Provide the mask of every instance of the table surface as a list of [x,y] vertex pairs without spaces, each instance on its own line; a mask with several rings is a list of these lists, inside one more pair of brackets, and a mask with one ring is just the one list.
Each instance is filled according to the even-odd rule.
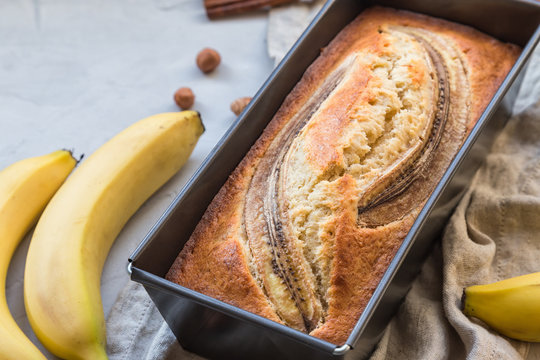
[[[186,166],[150,199],[142,207],[127,224],[111,249],[102,277],[103,310],[108,314],[119,292],[129,280],[126,268],[128,257],[231,124],[235,118],[228,106],[237,97],[253,95],[272,71],[273,63],[267,54],[265,45],[267,18],[265,12],[210,22],[206,17],[201,0],[134,0],[120,1],[88,0],[81,2],[61,0],[0,1],[0,152],[0,168],[27,157],[45,154],[61,148],[74,149],[75,155],[90,154],[117,133],[139,119],[158,113],[178,110],[172,99],[174,91],[181,86],[190,86],[197,97],[193,108],[201,112],[206,129]],[[32,332],[24,311],[22,285],[25,257],[30,240],[30,233],[16,251],[7,277],[7,299],[14,317],[25,333],[43,350]],[[214,73],[205,76],[195,65],[195,55],[203,47],[213,47],[221,53],[222,63]]]

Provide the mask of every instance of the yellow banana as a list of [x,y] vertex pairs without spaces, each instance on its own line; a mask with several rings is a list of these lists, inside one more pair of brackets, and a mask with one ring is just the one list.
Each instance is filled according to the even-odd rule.
[[35,223],[49,201],[75,166],[76,162],[69,151],[61,150],[47,155],[25,159],[11,165],[0,172],[0,358],[4,360],[39,359],[46,359],[25,335],[17,325],[9,311],[5,295],[6,277],[10,261],[19,243]]
[[532,342],[540,342],[540,272],[539,272],[503,280],[492,284],[471,286],[464,289],[463,309],[466,315],[478,318],[500,333],[514,339]]
[[45,347],[57,356],[67,359],[107,359],[105,344],[105,325],[100,293],[100,279],[105,259],[112,244],[126,222],[145,201],[153,193],[178,171],[187,160],[204,129],[198,113],[193,111],[159,114],[142,120],[129,127],[107,142],[79,166],[49,203],[36,227],[27,256],[24,284],[25,305],[30,323],[36,334]]

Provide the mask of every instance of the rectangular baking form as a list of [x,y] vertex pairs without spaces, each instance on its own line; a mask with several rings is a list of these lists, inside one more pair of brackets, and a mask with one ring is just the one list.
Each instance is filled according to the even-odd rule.
[[[439,239],[442,228],[488,151],[495,137],[509,117],[530,55],[540,37],[540,4],[524,0],[429,0],[389,1],[329,0],[301,37],[264,84],[248,106],[231,127],[129,259],[132,280],[141,282],[185,350],[210,358],[251,359],[327,359],[364,358],[372,352],[383,331],[409,289],[434,241]],[[523,47],[522,53],[457,154],[410,230],[345,344],[331,344],[165,280],[164,276],[187,240],[212,199],[272,118],[284,99],[319,53],[337,33],[364,9],[373,5],[379,5],[414,11],[468,25],[504,41],[512,42]]]

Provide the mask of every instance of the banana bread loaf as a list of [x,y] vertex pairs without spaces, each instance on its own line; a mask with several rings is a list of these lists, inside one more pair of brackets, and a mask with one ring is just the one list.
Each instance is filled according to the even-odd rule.
[[340,32],[305,73],[260,137],[216,196],[167,275],[169,280],[338,345],[344,343],[416,217],[464,140],[518,56],[519,48],[503,43],[466,26],[404,11],[375,7],[367,10]]

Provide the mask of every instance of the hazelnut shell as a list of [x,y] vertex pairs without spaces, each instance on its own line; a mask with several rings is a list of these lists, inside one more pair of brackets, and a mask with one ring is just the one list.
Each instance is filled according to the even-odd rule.
[[174,95],[174,99],[176,103],[182,110],[186,110],[192,107],[194,103],[195,97],[191,89],[187,87],[182,87],[177,90]]
[[203,48],[198,54],[196,60],[197,65],[202,72],[207,73],[211,72],[221,63],[221,58],[219,54],[216,50],[209,48]]
[[242,97],[233,101],[230,106],[231,110],[234,114],[238,116],[244,109],[252,99],[251,97]]

